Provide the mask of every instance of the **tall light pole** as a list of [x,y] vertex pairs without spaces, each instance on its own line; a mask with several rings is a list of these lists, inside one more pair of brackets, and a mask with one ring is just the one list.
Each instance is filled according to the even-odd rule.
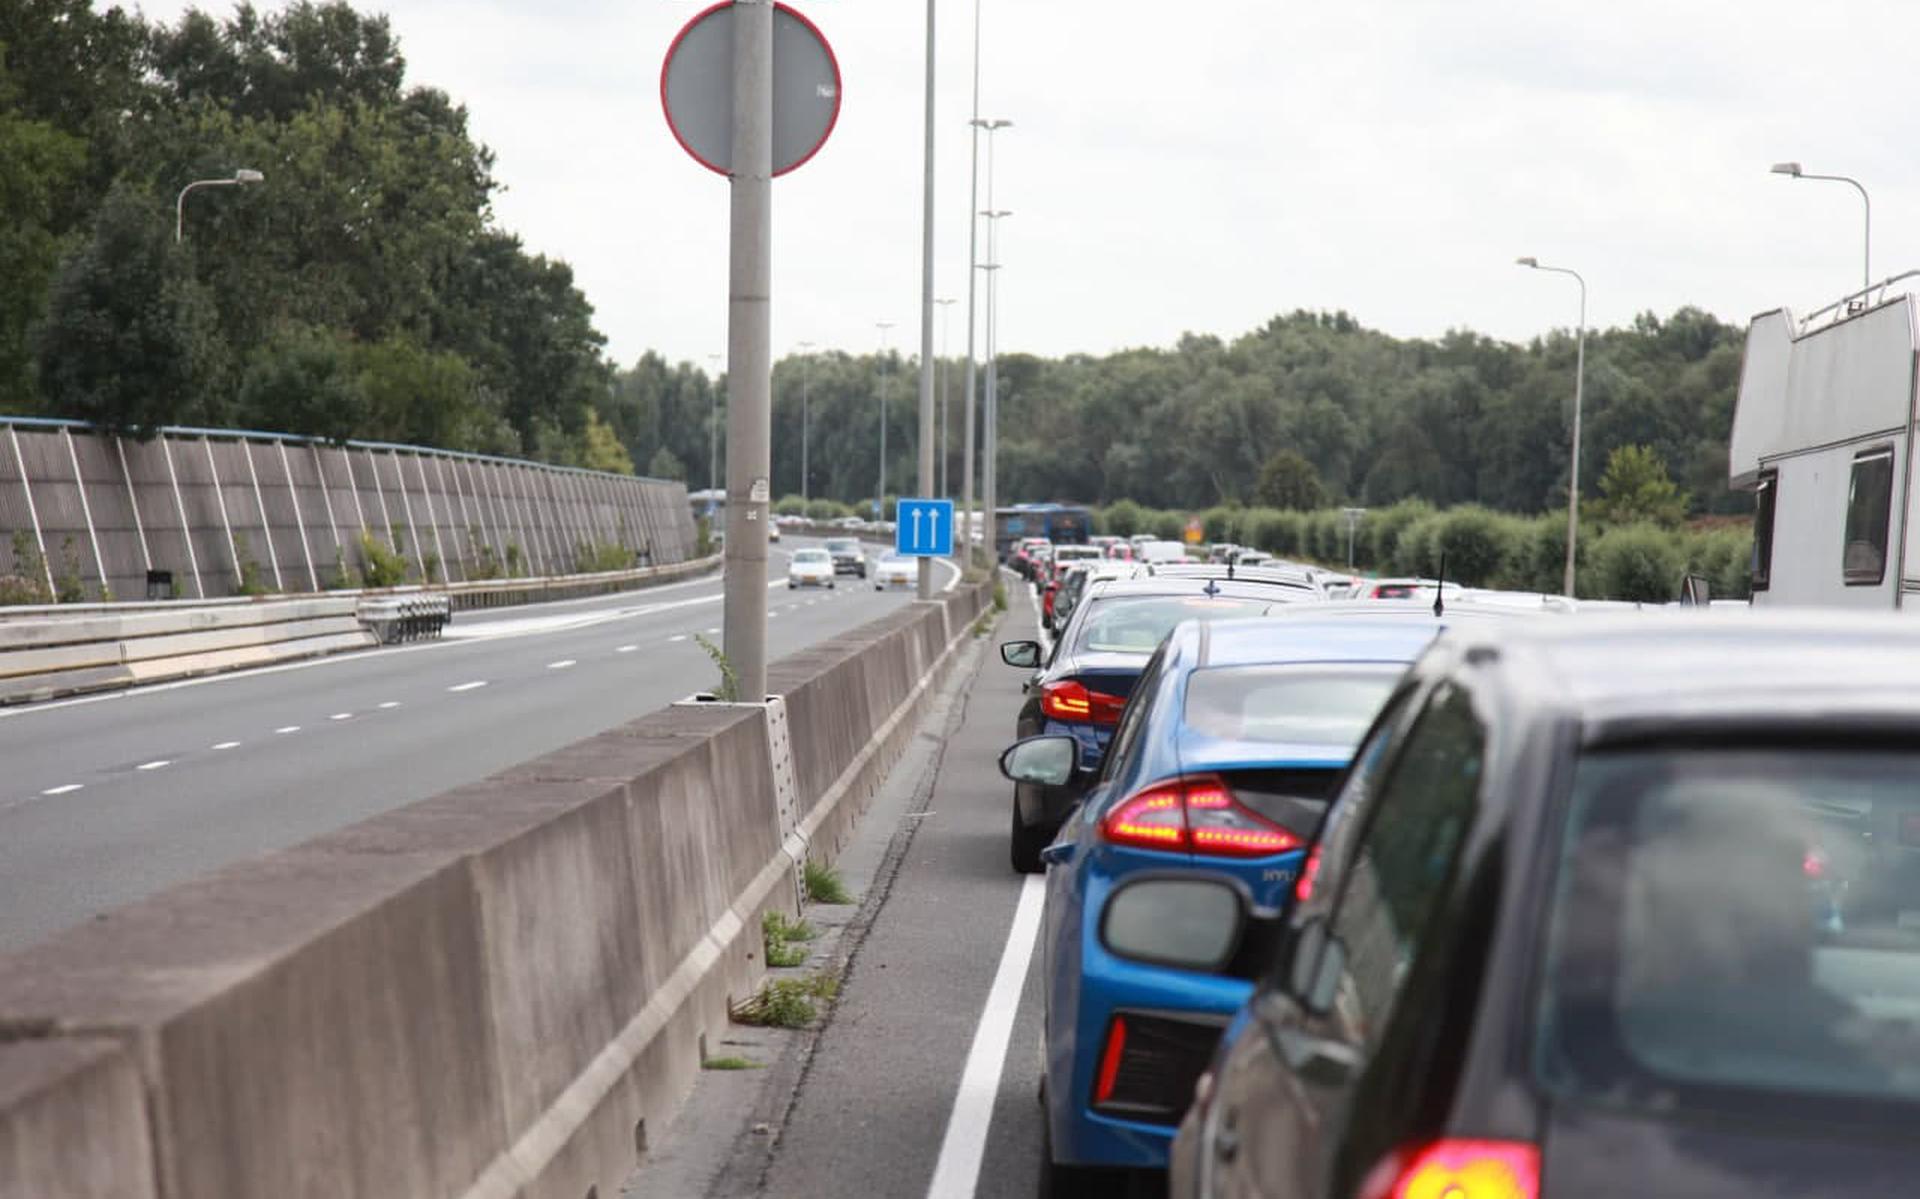
[[886,354],[887,332],[894,326],[894,322],[879,321],[874,323],[879,333],[880,353],[879,357],[880,381],[879,395],[880,439],[878,485],[875,520],[883,522],[885,515],[884,503],[886,486],[887,442],[887,398],[889,363]]
[[[948,354],[950,323],[950,308],[958,299],[947,298],[934,300],[941,309],[941,337],[939,369],[939,452],[938,493],[944,497],[950,496],[949,477],[950,456],[949,445]],[[956,557],[964,553],[964,546],[957,536],[954,543]]]
[[184,220],[184,202],[187,195],[195,189],[228,186],[241,186],[265,182],[263,173],[255,169],[243,168],[236,171],[232,177],[192,181],[180,190],[176,203],[176,244],[183,242]]
[[801,341],[796,344],[802,355],[802,414],[803,418],[802,439],[802,502],[810,502],[809,433],[810,414],[808,396],[808,380],[811,356],[816,343],[809,341]]
[[1842,182],[1853,186],[1859,193],[1863,201],[1865,220],[1863,240],[1863,290],[1871,287],[1871,204],[1869,195],[1863,185],[1855,179],[1841,175],[1819,174],[1806,173],[1799,162],[1784,162],[1775,164],[1770,168],[1771,173],[1789,176],[1798,179]]
[[961,519],[955,541],[964,548],[961,561],[971,566],[975,470],[976,344],[978,219],[973,215],[979,204],[980,64],[981,0],[975,0],[972,88],[970,167],[970,194],[967,208],[969,233],[968,266],[967,360],[964,374],[963,473]]
[[[997,221],[989,224],[988,263],[980,268],[988,272],[987,326],[988,362],[982,438],[982,467],[983,547],[987,552],[989,569],[997,565],[997,548],[995,540],[997,501],[997,274]],[[1005,119],[976,119],[973,125],[987,132],[987,212],[994,211],[994,172],[996,136],[999,131],[1012,126],[1013,121]],[[977,223],[980,213],[969,218]]]
[[[926,0],[924,105],[922,271],[920,306],[920,361],[918,396],[917,490],[921,497],[931,497],[934,493],[935,413],[933,331],[934,315],[935,135],[936,0]],[[917,597],[923,601],[932,597],[932,560],[922,556],[917,565]]]
[[1572,446],[1570,469],[1569,504],[1563,591],[1569,599],[1575,596],[1575,573],[1584,369],[1584,347],[1587,301],[1587,289],[1583,276],[1570,268],[1542,265],[1535,257],[1527,256],[1516,259],[1517,264],[1528,268],[1571,276],[1579,285],[1580,301]]

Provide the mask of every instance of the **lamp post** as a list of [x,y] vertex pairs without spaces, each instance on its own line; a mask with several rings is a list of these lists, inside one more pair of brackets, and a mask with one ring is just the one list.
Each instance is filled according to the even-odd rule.
[[895,325],[890,321],[879,321],[874,323],[880,335],[880,387],[879,392],[880,440],[878,484],[875,521],[884,522],[885,515],[884,502],[886,486],[887,444],[887,387],[889,379],[889,364],[886,355],[887,332]]
[[[958,299],[948,298],[934,300],[941,309],[941,346],[939,368],[939,468],[938,491],[941,496],[949,496],[949,450],[947,365],[950,319],[950,308]],[[962,552],[962,543],[956,539],[956,555]]]
[[[976,0],[973,117],[969,122],[973,132],[973,167],[969,208],[968,336],[963,429],[963,507],[965,511],[965,536],[968,554],[972,552],[975,469],[976,349],[975,324],[978,307],[976,296],[979,277],[978,246],[979,221],[976,213],[979,201],[979,135],[984,129],[988,134],[988,164],[989,208],[991,204],[993,133],[1012,124],[1010,120],[982,119],[979,115],[979,6]],[[986,527],[992,529],[991,505],[986,502],[984,466],[980,471],[982,486],[982,504],[987,508]]]
[[1783,162],[1772,165],[1769,172],[1801,179],[1842,182],[1850,185],[1858,191],[1863,201],[1864,213],[1863,256],[1863,290],[1871,286],[1871,201],[1866,189],[1858,180],[1842,175],[1818,174],[1806,173],[1799,162]]
[[1587,288],[1583,277],[1571,268],[1543,265],[1533,256],[1517,258],[1516,264],[1532,269],[1567,275],[1575,279],[1579,286],[1580,300],[1572,446],[1570,470],[1569,505],[1563,592],[1569,599],[1575,597],[1575,573],[1584,369],[1584,347],[1587,301]]
[[980,267],[988,273],[986,312],[986,374],[983,443],[983,502],[988,551],[997,559],[997,431],[999,403],[997,361],[998,333],[998,272],[1002,267],[998,252],[998,224],[1001,219],[1012,215],[1011,211],[988,208],[977,215],[988,220],[988,261]]
[[809,433],[810,414],[808,396],[808,379],[811,355],[816,343],[809,341],[802,341],[796,344],[802,353],[802,412],[803,418],[802,441],[802,502],[810,502]]
[[1357,526],[1368,510],[1363,507],[1346,507],[1342,509],[1347,525],[1347,567],[1350,573],[1355,569],[1355,537]]
[[264,182],[264,175],[258,170],[243,168],[236,171],[232,177],[226,178],[197,180],[189,183],[179,191],[176,203],[176,244],[183,242],[184,220],[184,201],[189,192],[202,187],[242,186]]

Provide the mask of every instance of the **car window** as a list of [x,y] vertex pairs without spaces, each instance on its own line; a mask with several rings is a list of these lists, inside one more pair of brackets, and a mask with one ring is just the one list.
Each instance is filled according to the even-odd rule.
[[794,552],[793,561],[801,563],[817,563],[827,561],[829,556],[825,550],[811,549],[805,549]]
[[1852,465],[1844,530],[1843,575],[1848,585],[1877,584],[1884,580],[1893,474],[1893,451],[1890,446],[1857,454]]
[[1453,683],[1439,685],[1407,737],[1366,816],[1334,906],[1330,932],[1344,945],[1347,965],[1335,1011],[1346,1040],[1372,1048],[1378,1043],[1433,907],[1448,879],[1478,803],[1486,736],[1466,693]]
[[[1917,755],[1907,750],[1695,746],[1590,754],[1578,764],[1552,907],[1537,1059],[1544,1077],[1554,1089],[1659,1106],[1777,1114],[1801,1105],[1820,1118],[1850,1097],[1878,1100],[1847,1111],[1887,1111],[1886,1098],[1920,1103],[1920,790],[1915,787]],[[1910,1128],[1912,1107],[1897,1118]]]
[[1112,779],[1120,773],[1119,764],[1129,756],[1138,742],[1152,694],[1158,685],[1158,679],[1164,659],[1164,651],[1157,651],[1149,661],[1131,692],[1131,700],[1123,711],[1122,719],[1109,746],[1100,776],[1103,781]]
[[1269,605],[1265,600],[1195,594],[1180,596],[1118,596],[1092,602],[1081,622],[1076,648],[1081,652],[1107,652],[1151,654],[1176,624],[1189,619],[1209,620],[1261,614]]
[[1398,664],[1347,664],[1335,666],[1267,665],[1211,668],[1195,671],[1187,680],[1184,721],[1190,729],[1209,736],[1233,740],[1304,744],[1350,749],[1359,742],[1405,668]]

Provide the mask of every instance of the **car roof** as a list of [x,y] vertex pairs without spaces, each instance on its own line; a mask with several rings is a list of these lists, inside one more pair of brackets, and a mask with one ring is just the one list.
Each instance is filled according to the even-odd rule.
[[1159,575],[1090,580],[1086,600],[1129,597],[1190,596],[1209,593],[1228,598],[1241,598],[1283,603],[1312,601],[1316,593],[1296,587],[1276,587],[1270,583],[1241,580],[1228,580],[1223,577],[1188,577]]
[[1314,619],[1320,605],[1296,607],[1288,619],[1245,618],[1207,622],[1183,622],[1169,636],[1193,642],[1195,668],[1206,667],[1322,662],[1412,662],[1446,625],[1427,614],[1425,623],[1404,619]]
[[1592,615],[1573,620],[1528,620],[1460,626],[1449,638],[1466,661],[1492,664],[1521,709],[1557,708],[1583,722],[1589,742],[1671,735],[1689,727],[1697,731],[1788,725],[1805,730],[1868,731],[1874,728],[1920,730],[1920,624],[1894,613],[1847,613],[1828,610],[1737,611],[1690,608],[1625,615]]

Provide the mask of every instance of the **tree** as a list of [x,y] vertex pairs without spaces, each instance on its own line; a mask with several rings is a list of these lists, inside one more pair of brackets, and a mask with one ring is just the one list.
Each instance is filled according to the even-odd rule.
[[217,374],[219,351],[213,335],[213,310],[205,291],[193,280],[185,254],[174,245],[171,224],[150,194],[118,185],[106,200],[89,241],[64,260],[50,290],[48,312],[37,343],[40,384],[47,399],[60,414],[90,420],[117,431],[148,432],[163,424],[192,422],[201,416],[206,390]]
[[0,403],[23,401],[31,392],[29,326],[44,310],[48,286],[59,262],[61,203],[85,167],[86,142],[46,122],[30,119],[15,109],[17,90],[8,71],[6,48],[0,43],[0,280],[7,281],[0,288]]
[[595,412],[589,411],[583,435],[584,441],[583,465],[588,469],[630,475],[634,474],[634,466],[631,458],[612,430]]
[[1670,479],[1664,461],[1651,448],[1641,445],[1624,445],[1613,450],[1599,485],[1602,498],[1597,505],[1597,516],[1606,523],[1618,525],[1646,522],[1669,528],[1677,526],[1685,518],[1687,507],[1686,499]]
[[1313,465],[1298,450],[1284,449],[1271,456],[1261,469],[1259,480],[1254,493],[1258,503],[1271,507],[1306,511],[1326,506],[1329,501],[1327,491]]
[[686,477],[686,467],[666,446],[661,446],[648,462],[647,475],[652,478],[673,480],[685,482]]

